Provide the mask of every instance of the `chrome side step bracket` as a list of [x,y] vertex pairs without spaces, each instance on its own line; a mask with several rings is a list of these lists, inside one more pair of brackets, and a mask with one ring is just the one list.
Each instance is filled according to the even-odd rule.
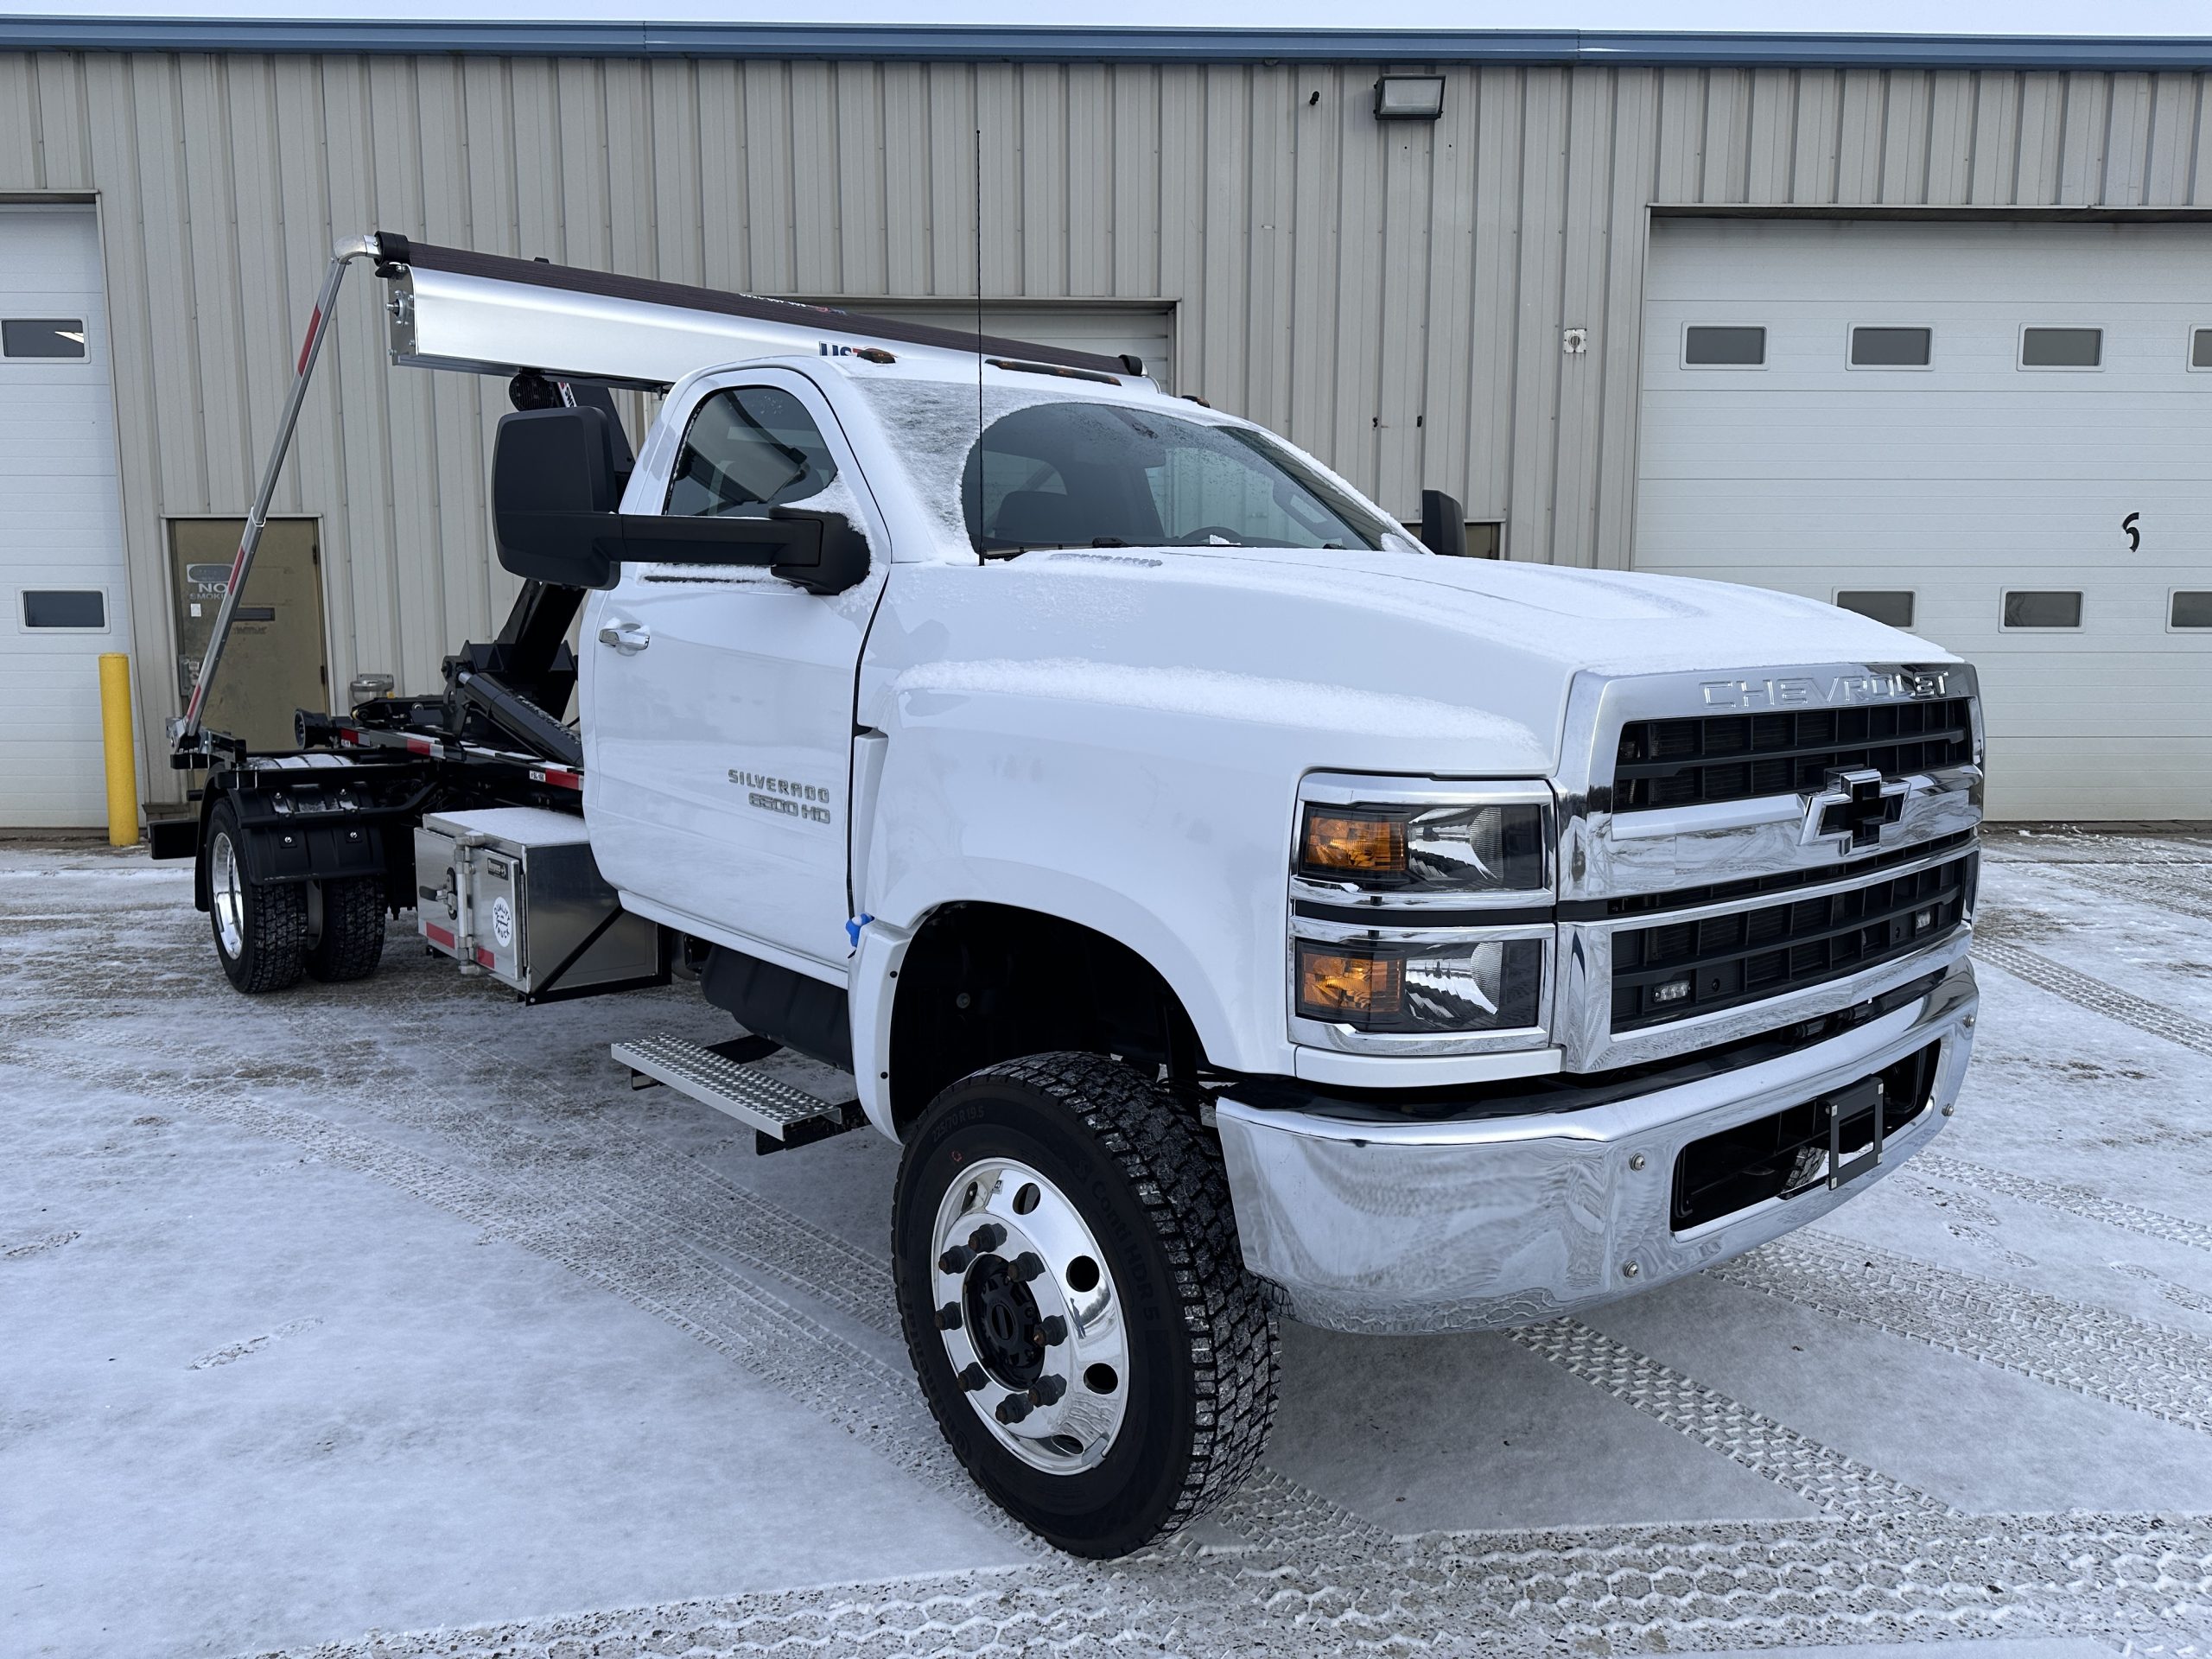
[[658,1083],[722,1112],[757,1131],[764,1151],[806,1143],[858,1125],[861,1118],[857,1103],[824,1101],[762,1071],[716,1052],[715,1048],[671,1035],[663,1034],[612,1045],[612,1058],[631,1071],[635,1086],[645,1086],[644,1080]]

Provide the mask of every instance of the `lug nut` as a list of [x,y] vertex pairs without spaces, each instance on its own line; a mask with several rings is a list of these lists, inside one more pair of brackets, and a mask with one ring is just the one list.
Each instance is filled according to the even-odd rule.
[[1066,1322],[1060,1315],[1052,1315],[1045,1318],[1031,1338],[1033,1341],[1047,1347],[1060,1344],[1066,1338]]
[[957,1378],[965,1390],[971,1392],[978,1391],[984,1387],[988,1380],[987,1375],[979,1363],[971,1363],[957,1374]]
[[942,1331],[956,1330],[961,1328],[963,1321],[962,1311],[958,1303],[948,1302],[938,1310],[936,1317],[937,1327]]
[[999,1421],[1008,1426],[1022,1421],[1031,1413],[1032,1408],[1029,1399],[1019,1395],[1008,1395],[996,1408],[995,1414]]
[[938,1264],[940,1270],[948,1274],[963,1273],[975,1258],[976,1252],[966,1246],[955,1245],[946,1249],[939,1257]]
[[977,1254],[988,1253],[995,1249],[1004,1242],[1007,1236],[1004,1228],[994,1224],[987,1223],[976,1228],[969,1236],[968,1243],[969,1248]]
[[1019,1282],[1027,1282],[1041,1276],[1046,1271],[1045,1265],[1040,1257],[1033,1251],[1024,1251],[1011,1264],[1012,1276]]
[[1033,1404],[1041,1407],[1050,1406],[1057,1402],[1067,1392],[1065,1378],[1050,1374],[1039,1376],[1028,1389],[1028,1398]]

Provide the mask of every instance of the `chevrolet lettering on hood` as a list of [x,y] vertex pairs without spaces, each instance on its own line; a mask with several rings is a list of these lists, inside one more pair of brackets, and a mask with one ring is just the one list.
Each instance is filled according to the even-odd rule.
[[1757,679],[1730,679],[1703,682],[1700,688],[1705,704],[1714,709],[1745,709],[1857,704],[1942,697],[1948,694],[1950,671],[1943,668],[1905,669],[1831,677],[1791,676]]

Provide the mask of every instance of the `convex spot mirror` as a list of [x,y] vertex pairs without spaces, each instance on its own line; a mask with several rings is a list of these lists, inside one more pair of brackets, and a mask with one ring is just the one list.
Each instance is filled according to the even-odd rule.
[[842,592],[865,579],[870,565],[867,539],[843,513],[777,506],[764,518],[625,515],[618,510],[626,475],[617,468],[618,432],[609,411],[587,406],[512,412],[501,419],[495,442],[492,484],[495,537],[501,565],[518,576],[560,586],[599,589],[613,588],[626,559],[654,563],[761,567],[817,594]]

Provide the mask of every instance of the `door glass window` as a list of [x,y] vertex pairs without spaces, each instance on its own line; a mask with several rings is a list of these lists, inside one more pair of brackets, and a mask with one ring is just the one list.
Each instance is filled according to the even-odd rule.
[[86,329],[81,319],[10,319],[0,320],[0,354],[10,359],[83,359],[86,354]]
[[22,594],[23,626],[29,629],[51,629],[105,631],[106,625],[104,591],[95,590],[24,590]]
[[2027,629],[2075,629],[2082,626],[2082,594],[2078,591],[2036,591],[2008,590],[2003,595],[2003,626],[2007,628]]
[[1686,366],[1756,367],[1764,365],[1766,329],[1762,326],[1693,326],[1685,328],[1683,361]]
[[1911,590],[1844,590],[1835,593],[1834,602],[1839,607],[1892,626],[1909,629],[1913,624],[1916,594]]
[[836,465],[816,423],[797,396],[777,388],[755,386],[728,389],[705,399],[693,416],[671,480],[664,512],[677,516],[764,516],[770,506],[802,500],[821,493],[836,476]]
[[2199,328],[2192,330],[2190,367],[2196,370],[2212,369],[2212,328]]
[[1921,327],[1868,326],[1851,329],[1849,359],[1852,367],[1926,367],[1931,363],[1932,329]]
[[2212,591],[2177,590],[2171,594],[2170,626],[2175,629],[2212,629]]
[[2101,363],[2101,328],[2090,327],[2028,327],[2022,330],[2021,365],[2027,368],[2097,368]]

